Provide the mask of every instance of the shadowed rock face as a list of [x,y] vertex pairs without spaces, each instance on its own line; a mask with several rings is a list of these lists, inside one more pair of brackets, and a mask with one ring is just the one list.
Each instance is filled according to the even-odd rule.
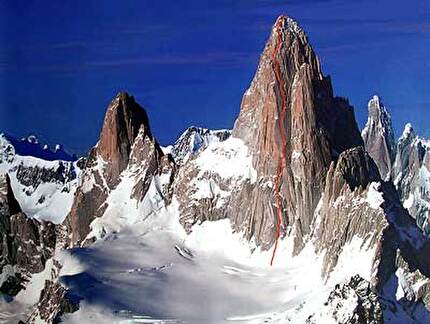
[[382,178],[386,180],[390,179],[393,164],[395,156],[395,149],[394,133],[390,115],[378,96],[374,96],[368,103],[368,120],[365,127],[362,132],[362,135],[366,149],[377,165]]
[[0,292],[10,295],[15,295],[22,289],[24,284],[32,274],[40,272],[44,269],[46,261],[53,255],[56,242],[56,232],[55,225],[49,222],[40,222],[34,219],[29,218],[21,211],[20,207],[13,194],[8,175],[0,175],[0,237],[1,243],[0,266],[0,271],[4,280],[0,284]]
[[[282,173],[280,193],[282,197],[283,217],[283,233],[289,228],[294,229],[297,249],[303,245],[303,237],[309,233],[315,209],[324,189],[325,176],[332,160],[343,150],[363,144],[355,120],[352,107],[344,99],[334,98],[330,78],[323,76],[319,62],[303,30],[290,18],[282,16],[277,20],[261,57],[258,68],[250,87],[243,97],[239,116],[236,121],[233,131],[233,136],[241,138],[248,146],[253,157],[253,163],[259,178],[259,183],[274,183],[280,158],[284,154],[286,163]],[[246,228],[248,237],[254,236],[259,244],[267,248],[273,244],[275,236],[275,219],[274,194],[257,186],[246,186],[243,193],[237,195],[239,201],[233,201],[232,219],[237,229]],[[275,65],[280,69],[275,73]],[[250,202],[244,204],[243,198]]]
[[405,207],[416,220],[419,227],[428,235],[430,234],[430,171],[430,142],[417,136],[414,131],[411,125],[407,124],[402,136],[397,145],[397,152],[393,168],[393,179],[402,201]]
[[71,245],[77,245],[82,244],[89,232],[91,222],[97,217],[101,217],[108,206],[106,200],[109,194],[120,182],[120,175],[127,167],[136,166],[142,176],[138,179],[133,192],[133,197],[142,199],[148,188],[153,174],[161,167],[170,163],[161,150],[158,144],[151,134],[147,115],[143,108],[135,102],[134,98],[121,91],[113,100],[107,110],[98,144],[91,151],[87,160],[80,185],[76,192],[74,202],[70,212],[65,221],[71,236]]
[[375,96],[368,102],[369,114],[367,123],[362,133],[366,149],[377,165],[382,178],[385,180],[392,180],[396,187],[403,205],[416,220],[418,226],[428,235],[430,231],[429,219],[430,211],[430,142],[416,135],[410,123],[406,125],[402,135],[395,146],[391,118],[388,111],[382,104],[379,97]]

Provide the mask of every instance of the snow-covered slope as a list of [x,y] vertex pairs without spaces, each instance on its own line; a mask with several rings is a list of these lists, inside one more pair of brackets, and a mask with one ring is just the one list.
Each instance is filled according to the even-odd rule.
[[208,220],[217,220],[227,217],[228,213],[228,203],[233,195],[247,182],[252,183],[256,181],[257,174],[252,164],[252,159],[247,147],[242,140],[234,137],[230,137],[226,140],[221,142],[217,141],[213,141],[205,147],[194,154],[193,158],[189,160],[180,168],[175,177],[173,184],[174,197],[179,201],[180,221],[186,230],[190,232],[192,225]]
[[[145,323],[165,323],[163,321],[257,323],[302,323],[324,303],[335,282],[324,283],[320,273],[322,258],[315,253],[311,245],[299,255],[293,257],[292,241],[284,240],[279,249],[279,257],[273,268],[268,265],[271,251],[262,251],[249,244],[240,233],[233,234],[229,220],[223,220],[196,225],[188,236],[179,222],[179,213],[177,201],[168,206],[161,206],[158,212],[123,228],[120,232],[112,232],[88,248],[64,252],[58,257],[62,265],[58,280],[72,293],[81,299],[79,311],[63,317],[65,323],[103,323],[127,320]],[[346,254],[341,257],[340,266],[351,270],[350,257]],[[335,275],[336,280],[348,280],[349,271],[341,271]],[[159,202],[157,195],[151,195],[146,198],[155,204]],[[352,245],[350,251],[358,249]],[[133,212],[133,207],[128,211]]]
[[[139,219],[125,217],[120,228],[110,227],[111,231],[91,246],[61,252],[57,259],[61,266],[57,280],[72,296],[79,298],[79,310],[71,314],[63,314],[62,318],[65,323],[99,323],[128,321],[139,323],[194,322],[221,323],[305,323],[311,317],[311,323],[345,323],[339,319],[358,318],[362,304],[371,310],[378,306],[379,314],[368,313],[369,317],[388,316],[400,319],[397,323],[410,322],[411,318],[400,303],[404,296],[398,294],[398,299],[388,300],[380,299],[369,284],[372,279],[372,258],[375,250],[359,238],[347,243],[339,257],[337,266],[328,280],[322,277],[323,255],[315,252],[318,242],[310,243],[299,255],[294,255],[292,238],[283,240],[278,248],[278,258],[273,266],[269,265],[272,250],[263,251],[245,239],[242,233],[234,233],[228,219],[194,225],[191,233],[187,234],[179,222],[180,214],[178,202],[174,199],[168,206],[162,203],[157,192],[149,190],[142,204],[156,212]],[[363,277],[363,290],[358,296],[350,286],[341,294],[336,293],[339,285],[351,285],[351,276]],[[135,215],[134,205],[124,205],[117,216]],[[414,312],[422,321],[428,318],[422,305]],[[39,318],[44,309],[42,305],[33,312],[33,318]],[[404,285],[392,283],[394,290],[401,290]],[[99,222],[109,222],[109,217],[103,216]],[[18,307],[13,303],[8,307]],[[418,284],[413,291],[420,289]],[[391,294],[386,292],[385,298]]]
[[167,152],[171,153],[177,164],[181,165],[185,163],[200,150],[206,148],[209,144],[213,143],[220,142],[227,140],[230,136],[231,132],[230,130],[211,130],[195,126],[191,126],[183,133],[175,143]]
[[13,190],[17,200],[18,200],[24,213],[28,216],[41,220],[47,220],[56,223],[61,223],[64,219],[71,206],[77,185],[80,170],[78,161],[74,162],[58,160],[54,161],[48,161],[36,157],[19,155],[13,145],[4,135],[0,135],[0,173],[8,173],[10,177]]

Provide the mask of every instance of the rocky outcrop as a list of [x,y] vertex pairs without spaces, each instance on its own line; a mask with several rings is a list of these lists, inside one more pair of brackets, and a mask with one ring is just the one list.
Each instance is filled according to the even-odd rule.
[[419,227],[428,235],[430,234],[430,226],[429,222],[430,210],[430,142],[417,136],[414,131],[411,125],[407,124],[397,144],[397,153],[395,159],[393,170],[393,176],[394,182],[404,206],[416,220]]
[[30,324],[42,322],[48,324],[61,323],[61,316],[70,313],[76,312],[79,308],[79,304],[80,300],[79,296],[76,296],[60,283],[59,278],[59,273],[62,267],[61,263],[54,259],[53,261],[53,265],[49,279],[45,281],[45,284],[40,294],[39,302],[34,307],[26,322],[26,323]]
[[[188,233],[191,230],[192,226],[207,220],[211,221],[229,217],[232,207],[230,204],[233,200],[232,198],[241,193],[244,186],[251,182],[254,183],[256,176],[255,171],[252,166],[252,159],[249,155],[247,148],[240,139],[234,138],[229,138],[224,141],[211,141],[207,147],[200,149],[196,155],[191,156],[187,163],[180,165],[175,177],[173,184],[173,188],[174,196],[179,203],[180,221]],[[247,199],[242,202],[246,203]]]
[[339,284],[331,292],[327,301],[319,312],[311,316],[305,323],[311,324],[335,322],[341,324],[380,324],[384,323],[383,310],[383,306],[377,293],[372,288],[369,282],[357,275],[350,279],[349,283]]
[[31,166],[27,166],[22,163],[16,167],[16,178],[20,184],[26,187],[31,187],[34,191],[39,185],[47,183],[54,182],[64,185],[64,190],[69,190],[66,185],[77,178],[77,171],[73,163],[66,163],[62,161],[58,161],[58,163],[55,167],[51,168],[42,167],[37,165]]
[[[334,98],[330,78],[323,75],[319,61],[312,48],[304,31],[290,18],[282,16],[277,20],[261,57],[259,65],[251,85],[243,97],[239,116],[236,120],[232,135],[241,138],[249,148],[253,159],[253,165],[257,172],[259,179],[258,184],[244,188],[245,192],[239,195],[240,199],[246,198],[250,203],[232,202],[238,208],[232,211],[232,220],[238,230],[246,229],[248,238],[255,237],[258,243],[266,248],[271,247],[276,238],[276,219],[275,197],[282,197],[276,204],[282,206],[282,231],[285,235],[287,229],[292,229],[295,234],[297,249],[302,248],[305,236],[310,232],[313,215],[325,186],[325,177],[331,162],[345,149],[361,145],[362,141],[354,117],[353,109],[344,98]],[[258,188],[259,184],[276,183],[281,183],[272,191]]]
[[367,151],[375,162],[383,180],[389,180],[392,173],[392,165],[394,161],[396,149],[395,145],[394,134],[390,115],[378,96],[375,95],[368,103],[368,119],[365,127],[362,132],[362,136],[364,141],[365,147]]
[[101,217],[108,206],[107,198],[110,192],[115,189],[120,182],[122,172],[127,169],[134,174],[135,182],[131,196],[139,200],[143,198],[148,189],[153,176],[156,172],[161,172],[166,168],[173,168],[173,163],[168,156],[164,155],[159,145],[151,133],[146,113],[140,105],[135,102],[134,98],[126,93],[122,92],[116,96],[107,109],[99,141],[96,146],[92,149],[86,162],[80,185],[76,192],[74,201],[70,212],[65,222],[69,230],[71,245],[79,245],[83,243],[90,231],[90,224],[96,217]]
[[325,252],[323,269],[323,273],[326,277],[336,265],[343,248],[354,239],[361,239],[364,245],[372,248],[378,245],[389,225],[380,206],[383,202],[382,193],[380,193],[381,181],[376,165],[362,147],[346,150],[341,154],[337,162],[332,162],[327,175],[325,191],[316,214],[316,230],[314,234],[315,244],[319,252]]
[[20,207],[13,194],[8,175],[0,175],[0,224],[1,246],[0,264],[1,278],[0,291],[8,295],[16,295],[23,288],[25,283],[32,274],[41,272],[44,268],[47,260],[52,257],[56,241],[56,228],[52,223],[46,222],[40,222],[34,219],[29,218],[21,211]]
[[[413,277],[412,273],[418,270],[422,280],[429,277],[430,264],[425,255],[430,253],[430,242],[424,236],[406,210],[402,208],[397,192],[391,182],[382,182],[376,165],[363,148],[359,147],[343,152],[337,162],[333,162],[327,175],[326,188],[316,214],[315,229],[313,236],[313,241],[318,251],[324,254],[323,275],[328,279],[332,270],[336,267],[343,252],[354,240],[360,244],[360,250],[369,252],[368,259],[360,262],[368,262],[367,267],[370,271],[366,279],[370,281],[375,290],[382,294],[386,294],[391,279],[399,269]],[[400,257],[404,260],[403,264],[396,261]],[[385,295],[386,299],[394,297]]]
[[367,123],[362,133],[366,149],[377,165],[383,179],[388,180],[392,180],[396,187],[403,205],[416,220],[419,227],[428,235],[430,231],[429,219],[430,211],[430,159],[429,157],[430,145],[429,141],[417,136],[411,125],[407,124],[404,129],[403,134],[395,145],[391,117],[387,109],[381,102],[379,97],[375,96],[369,101],[369,115]]

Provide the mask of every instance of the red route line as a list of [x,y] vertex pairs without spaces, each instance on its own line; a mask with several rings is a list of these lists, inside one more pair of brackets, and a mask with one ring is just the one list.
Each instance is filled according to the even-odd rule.
[[284,132],[284,126],[286,111],[286,98],[285,83],[281,76],[280,66],[278,61],[276,60],[276,56],[279,52],[282,45],[282,35],[281,30],[282,20],[279,20],[275,27],[275,31],[277,34],[277,42],[272,54],[272,58],[273,66],[276,78],[279,85],[281,100],[281,110],[280,117],[278,120],[278,126],[281,139],[281,145],[282,145],[278,162],[277,175],[274,188],[275,190],[276,200],[275,204],[276,208],[276,239],[270,265],[272,266],[274,261],[278,245],[280,234],[282,218],[282,209],[281,211],[282,203],[280,189],[282,176],[286,163],[285,150],[287,142],[285,133]]

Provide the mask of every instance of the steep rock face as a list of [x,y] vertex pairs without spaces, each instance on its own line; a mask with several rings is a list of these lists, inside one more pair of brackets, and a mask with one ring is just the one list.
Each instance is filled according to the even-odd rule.
[[21,211],[20,207],[13,194],[8,175],[0,175],[0,222],[1,248],[0,263],[1,277],[0,292],[10,295],[15,295],[21,289],[32,274],[41,272],[44,268],[47,260],[52,257],[56,241],[56,230],[54,224],[47,222],[40,222],[34,219],[27,218]]
[[[429,294],[428,289],[430,264],[426,256],[430,251],[430,242],[426,239],[407,212],[401,205],[397,192],[391,182],[382,182],[376,165],[361,146],[343,152],[337,162],[333,162],[327,176],[326,187],[315,216],[315,227],[312,240],[318,252],[324,255],[322,274],[328,280],[340,261],[353,255],[358,259],[347,262],[358,262],[355,267],[366,280],[370,282],[373,288],[382,297],[384,313],[391,317],[404,316],[409,322],[419,318],[422,304],[428,306]],[[398,295],[401,288],[406,293],[404,298]]]
[[[286,232],[288,228],[294,230],[297,248],[303,246],[304,237],[309,234],[313,215],[324,188],[325,176],[332,160],[346,149],[363,144],[355,121],[352,107],[343,99],[334,97],[329,77],[323,76],[318,59],[313,51],[303,30],[290,18],[282,16],[277,20],[261,57],[258,69],[250,87],[243,97],[239,116],[236,121],[232,135],[242,139],[249,148],[253,159],[253,165],[259,177],[258,184],[244,187],[244,192],[237,195],[238,201],[231,201],[233,208],[230,214],[236,229],[246,229],[248,238],[254,236],[259,244],[266,248],[272,245],[276,237],[276,209],[274,203],[282,206],[282,233]],[[267,190],[268,185],[275,190]]]
[[418,225],[427,235],[430,234],[430,226],[429,222],[430,210],[430,142],[419,137],[415,133],[411,125],[407,124],[402,135],[399,140],[397,146],[397,153],[395,159],[393,170],[393,176],[394,182],[404,206],[416,220]]
[[149,127],[148,118],[143,108],[136,103],[134,98],[122,92],[116,96],[107,109],[99,141],[96,146],[92,149],[86,162],[85,169],[70,212],[65,222],[71,236],[71,245],[78,245],[83,243],[90,231],[90,224],[96,218],[102,216],[109,205],[107,201],[108,196],[118,185],[121,181],[121,173],[127,169],[132,173],[135,179],[131,196],[139,200],[143,198],[150,185],[153,175],[165,167],[172,168],[171,162],[168,157],[164,155],[160,147],[152,135]]
[[316,230],[314,237],[317,248],[320,252],[325,251],[323,274],[327,276],[336,265],[338,258],[344,247],[354,239],[361,239],[367,246],[372,248],[380,243],[385,230],[389,225],[380,206],[383,202],[382,194],[378,192],[381,186],[381,180],[376,165],[362,147],[346,150],[341,154],[337,162],[332,162],[328,172],[324,194],[317,211]]
[[394,161],[396,148],[394,138],[394,133],[390,115],[378,96],[375,95],[368,103],[368,119],[365,127],[362,132],[362,136],[364,141],[365,147],[367,151],[375,162],[381,175],[382,179],[387,180],[390,178],[392,170],[392,165]]

